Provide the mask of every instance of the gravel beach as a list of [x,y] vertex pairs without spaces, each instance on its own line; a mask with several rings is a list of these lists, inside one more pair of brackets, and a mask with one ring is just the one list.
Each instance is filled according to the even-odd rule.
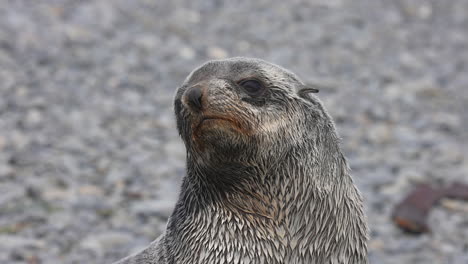
[[424,182],[442,186],[457,181],[468,183],[468,1],[341,0],[245,1],[188,1],[64,0],[32,1],[0,1],[0,264],[19,264],[110,263],[143,247],[162,233],[175,202],[184,172],[185,150],[176,130],[172,106],[173,93],[191,70],[207,60],[238,56],[258,57],[281,65],[296,73],[306,82],[323,86],[318,95],[334,118],[356,183],[363,194],[372,237],[369,243],[371,263],[381,264],[405,263],[468,264],[468,202],[445,200],[430,214],[429,223],[432,233],[409,236],[391,223],[391,211],[416,184]]

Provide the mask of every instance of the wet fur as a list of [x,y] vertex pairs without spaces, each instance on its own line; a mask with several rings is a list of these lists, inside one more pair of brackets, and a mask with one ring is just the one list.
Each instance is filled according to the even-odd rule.
[[[275,65],[257,59],[233,58],[232,59],[208,62],[192,72],[176,93],[174,106],[178,129],[187,149],[187,174],[183,181],[180,196],[168,223],[166,232],[145,250],[118,263],[134,264],[153,263],[163,264],[216,263],[263,263],[267,264],[290,263],[315,263],[319,264],[336,263],[367,263],[367,242],[368,232],[360,195],[352,181],[346,161],[339,147],[339,140],[332,120],[317,97],[308,93],[303,83],[293,74]],[[200,125],[199,115],[190,111],[183,97],[185,90],[194,85],[201,85],[205,91],[204,103],[207,113],[225,117],[228,121],[220,121],[205,125]],[[263,82],[269,89],[261,98],[250,98],[238,85],[238,81],[247,78],[255,78]]]

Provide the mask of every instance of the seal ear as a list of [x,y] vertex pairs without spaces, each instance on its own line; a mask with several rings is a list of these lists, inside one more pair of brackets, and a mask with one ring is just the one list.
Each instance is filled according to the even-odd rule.
[[312,87],[305,87],[301,89],[298,92],[299,96],[303,97],[309,93],[318,93],[319,91],[319,89]]
[[318,93],[319,91],[319,89],[311,85],[306,85],[308,86],[303,86],[298,92],[299,97],[306,99],[309,99],[308,94],[311,93]]

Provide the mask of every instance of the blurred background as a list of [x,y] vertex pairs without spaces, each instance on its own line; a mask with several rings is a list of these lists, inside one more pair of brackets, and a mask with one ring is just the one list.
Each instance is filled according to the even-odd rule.
[[99,1],[77,0],[23,1],[0,1],[0,263],[54,264],[71,263],[110,263],[145,246],[162,232],[176,200],[181,179],[184,174],[185,149],[176,131],[172,108],[172,95],[190,71],[207,60],[238,56],[259,57],[286,67],[299,75],[304,81],[326,86],[318,94],[335,120],[356,182],[364,197],[372,238],[369,243],[371,263],[468,263],[468,202],[444,202],[432,211],[429,220],[432,234],[408,235],[394,226],[391,220],[392,209],[417,183],[446,184],[456,181],[468,182],[468,1],[339,0],[247,1],[196,0],[152,1],[104,0]]

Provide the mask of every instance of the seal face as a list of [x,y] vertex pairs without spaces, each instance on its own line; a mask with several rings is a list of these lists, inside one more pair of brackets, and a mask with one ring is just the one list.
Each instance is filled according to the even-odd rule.
[[309,93],[317,90],[305,86],[296,75],[276,65],[257,59],[239,58],[208,62],[193,71],[176,92],[174,106],[178,130],[187,150],[187,174],[183,181],[179,198],[164,234],[144,251],[121,262],[130,264],[155,263],[227,263],[231,264],[264,263],[274,264],[287,263],[298,264],[367,263],[367,228],[360,195],[352,181],[346,161],[339,147],[339,140],[332,120],[317,97]]
[[261,146],[262,150],[266,150],[266,146],[263,142],[273,141],[276,145],[278,136],[289,136],[290,131],[289,125],[295,125],[300,117],[292,110],[299,105],[296,101],[304,100],[291,92],[304,86],[295,75],[275,65],[257,59],[233,59],[229,60],[215,61],[208,62],[191,73],[182,86],[178,90],[175,97],[175,111],[178,129],[189,151],[203,156],[202,152],[220,154],[229,153],[229,158],[233,159],[233,150],[238,150],[237,155],[246,154],[242,149],[248,150],[250,155],[258,154],[259,150],[257,146]]

